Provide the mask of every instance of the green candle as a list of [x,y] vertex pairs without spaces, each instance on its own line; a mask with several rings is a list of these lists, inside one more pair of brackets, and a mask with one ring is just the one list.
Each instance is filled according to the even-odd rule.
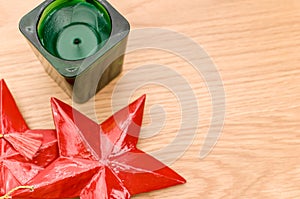
[[33,50],[44,67],[46,72],[52,77],[73,100],[79,103],[83,103],[87,101],[112,80],[119,75],[122,70],[123,63],[130,26],[127,20],[114,8],[105,0],[46,0],[23,17],[20,22],[19,27],[21,31],[28,40]]
[[80,60],[92,55],[100,49],[105,44],[111,33],[111,21],[109,15],[104,7],[96,1],[72,0],[56,0],[47,7],[42,14],[37,27],[39,39],[44,47],[54,56],[67,60]]

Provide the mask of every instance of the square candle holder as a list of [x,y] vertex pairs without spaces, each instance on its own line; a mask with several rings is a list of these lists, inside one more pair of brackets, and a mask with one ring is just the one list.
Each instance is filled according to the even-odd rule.
[[127,20],[105,0],[46,0],[22,18],[19,25],[20,30],[27,39],[34,52],[44,67],[46,71],[67,93],[75,102],[82,103],[87,101],[112,80],[122,71],[124,57],[130,26]]

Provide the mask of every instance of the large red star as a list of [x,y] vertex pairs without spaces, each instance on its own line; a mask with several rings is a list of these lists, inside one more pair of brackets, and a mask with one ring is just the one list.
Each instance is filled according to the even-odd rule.
[[58,143],[60,151],[60,157],[32,180],[28,184],[34,186],[34,191],[30,192],[26,190],[18,193],[15,198],[70,198],[78,196],[82,199],[128,199],[131,195],[163,188],[179,184],[186,183],[184,179],[168,167],[136,147],[142,122],[143,112],[145,100],[145,96],[143,96],[125,108],[116,113],[100,125],[97,124],[68,105],[56,99],[51,100],[54,120],[58,136]]
[[[5,194],[14,188],[24,184],[34,177],[37,173],[50,164],[58,156],[58,152],[56,136],[56,132],[53,130],[30,130],[24,120],[4,80],[0,80],[0,85],[0,150],[0,196]],[[39,149],[36,155],[30,152],[33,152],[27,149],[26,144],[35,149]],[[36,146],[30,146],[30,144],[41,143]],[[34,138],[43,139],[35,142]],[[9,136],[13,136],[10,139]]]

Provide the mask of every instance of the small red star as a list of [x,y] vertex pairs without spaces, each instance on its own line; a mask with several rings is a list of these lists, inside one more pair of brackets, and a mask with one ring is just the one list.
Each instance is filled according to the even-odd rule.
[[0,125],[0,197],[14,188],[24,184],[34,177],[37,173],[50,164],[58,155],[58,151],[56,137],[56,132],[53,130],[30,130],[24,120],[4,80],[0,80],[0,118],[1,116]]
[[179,184],[186,183],[184,179],[168,167],[144,152],[136,148],[142,122],[145,97],[144,95],[127,107],[121,110],[99,125],[77,111],[68,105],[54,98],[51,100],[54,120],[57,131],[60,157],[32,180],[28,184],[34,186],[34,191],[30,192],[26,190],[18,193],[15,198],[70,198],[80,196],[81,199],[128,199],[131,195],[163,188]]

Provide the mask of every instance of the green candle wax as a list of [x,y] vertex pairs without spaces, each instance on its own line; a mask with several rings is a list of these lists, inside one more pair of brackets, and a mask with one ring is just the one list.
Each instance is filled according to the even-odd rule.
[[81,59],[93,54],[97,51],[97,47],[101,41],[97,32],[92,28],[84,24],[73,24],[63,29],[59,35],[57,39],[56,46],[57,53],[60,57],[68,60],[72,60]]
[[107,41],[111,33],[111,20],[109,15],[104,7],[96,1],[88,0],[57,0],[47,6],[47,7],[42,14],[38,24],[38,36],[43,46],[54,56],[67,60],[80,60],[92,55],[100,49]]

